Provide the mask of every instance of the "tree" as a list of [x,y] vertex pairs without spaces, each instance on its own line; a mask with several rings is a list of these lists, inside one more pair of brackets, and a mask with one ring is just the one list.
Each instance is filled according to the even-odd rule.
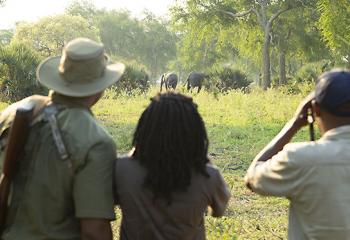
[[167,24],[164,20],[159,19],[153,14],[149,12],[145,12],[145,17],[141,21],[143,29],[142,38],[139,38],[139,60],[144,64],[145,64],[149,70],[150,68],[151,76],[154,77],[164,72],[167,66],[168,62],[176,57],[176,35],[171,33],[167,28]]
[[189,72],[195,69],[198,71],[205,71],[216,65],[220,65],[222,61],[227,61],[227,59],[232,59],[237,55],[237,51],[233,43],[234,33],[229,29],[224,29],[216,21],[208,22],[197,21],[197,19],[189,19],[185,22],[178,21],[174,24],[173,29],[177,36],[177,58],[179,63],[173,63],[183,70]]
[[101,39],[104,44],[109,54],[127,61],[135,60],[144,65],[150,70],[152,78],[153,77],[165,70],[168,62],[176,56],[176,36],[171,33],[167,28],[166,22],[161,19],[159,19],[149,12],[144,12],[145,17],[141,20],[132,17],[129,11],[121,10],[118,11],[114,10],[112,11],[99,11],[97,19],[97,26],[99,30]]
[[131,17],[130,12],[125,10],[119,11],[114,10],[110,11],[106,11],[102,13],[98,16],[97,25],[100,35],[101,40],[105,45],[107,52],[111,55],[116,55],[120,57],[125,59],[130,60],[134,59],[135,54],[138,50],[139,46],[138,47],[139,42],[143,40],[142,35],[143,29],[138,20]]
[[202,9],[197,2],[199,1],[186,1],[185,5],[177,5],[171,9],[172,21],[172,29],[176,34],[178,38],[177,49],[177,58],[179,63],[174,62],[174,64],[182,68],[186,71],[199,70],[204,71],[208,70],[214,66],[232,60],[237,55],[236,44],[233,39],[236,35],[225,22],[225,16],[221,19],[216,16],[212,11]]
[[90,0],[76,1],[66,8],[66,13],[75,16],[83,17],[89,23],[91,27],[98,29],[100,38],[104,44],[109,55],[116,59],[127,62],[134,61],[147,67],[153,77],[165,70],[168,62],[176,56],[176,36],[169,31],[167,27],[167,22],[162,19],[158,18],[152,13],[145,11],[142,20],[132,17],[130,12],[126,10],[114,10],[98,9]]
[[216,1],[204,0],[187,0],[184,5],[179,5],[173,8],[173,15],[176,19],[184,22],[188,22],[192,19],[206,23],[214,21],[221,23],[223,25],[236,25],[242,22],[246,25],[253,25],[255,29],[257,27],[262,33],[262,57],[263,75],[264,79],[263,84],[264,89],[269,88],[271,83],[270,62],[270,52],[271,36],[273,28],[273,23],[283,14],[296,7],[301,6],[302,0],[288,0],[282,1],[260,0],[220,0]]
[[17,27],[14,37],[14,41],[19,41],[30,45],[43,56],[60,55],[64,45],[71,40],[77,37],[86,37],[94,40],[98,40],[98,34],[97,29],[91,28],[86,20],[79,16],[73,16],[65,14],[48,17],[45,17],[34,23],[20,23]]
[[75,0],[70,3],[70,4],[66,9],[66,13],[73,16],[79,16],[85,19],[86,19],[90,26],[91,27],[95,26],[96,24],[96,17],[100,11],[98,10],[91,0]]
[[287,71],[286,67],[287,61],[289,66],[288,73],[292,74],[292,65],[298,65],[298,63],[319,61],[323,59],[331,59],[329,50],[322,40],[321,33],[317,26],[317,22],[320,16],[317,10],[315,8],[317,3],[310,1],[308,3],[309,5],[292,12],[292,14],[286,14],[280,17],[275,23],[274,30],[272,33],[272,42],[273,46],[278,53],[278,59],[279,85],[287,84]]
[[321,28],[322,34],[327,44],[332,50],[335,55],[340,59],[344,58],[348,63],[349,68],[350,66],[350,4],[348,0],[339,0],[335,1],[327,0],[319,0],[317,5],[318,9],[321,14],[319,20],[319,24]]

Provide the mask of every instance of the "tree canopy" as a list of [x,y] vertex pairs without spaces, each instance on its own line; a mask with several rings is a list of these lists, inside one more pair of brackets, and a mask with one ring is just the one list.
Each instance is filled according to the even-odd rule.
[[[279,72],[279,84],[285,84],[287,80],[287,74],[293,72],[306,61],[320,61],[324,59],[332,60],[329,49],[325,44],[327,40],[324,34],[324,30],[320,31],[320,22],[324,16],[325,9],[320,2],[326,2],[332,5],[333,1],[319,0],[290,0],[280,1],[258,0],[220,0],[216,1],[204,0],[186,0],[180,2],[171,9],[174,30],[180,37],[178,44],[178,59],[187,68],[209,69],[216,65],[231,63],[245,62],[250,65],[250,70],[256,72],[255,76],[262,75],[263,79],[260,83],[265,89],[271,86],[271,76]],[[345,0],[337,1],[336,5],[349,7]],[[342,42],[349,42],[344,34],[337,38]],[[343,18],[350,15],[343,9]],[[343,29],[349,28],[349,24],[345,21]],[[342,58],[349,55],[343,53]],[[336,49],[340,49],[339,43]],[[331,27],[332,31],[337,30]]]
[[340,59],[344,58],[350,67],[350,4],[348,0],[340,0],[336,1],[326,0],[319,0],[317,7],[321,14],[319,20],[319,25],[324,38],[327,44],[335,55]]
[[[316,69],[313,74],[330,66],[350,65],[350,55],[349,51],[350,41],[350,5],[348,0],[333,1],[329,0],[198,0],[179,0],[170,10],[170,19],[156,16],[150,12],[145,11],[137,19],[128,10],[113,10],[97,8],[90,0],[74,0],[66,9],[64,14],[45,17],[35,22],[19,22],[14,29],[0,30],[0,46],[23,44],[43,57],[61,54],[62,47],[70,40],[77,37],[87,37],[104,43],[107,52],[114,60],[123,61],[150,74],[153,81],[166,71],[177,71],[181,78],[192,71],[219,72],[229,68],[244,72],[250,81],[254,81],[265,89],[274,86],[287,84],[292,79],[306,75],[302,72],[307,64]],[[0,0],[0,6],[6,1]]]
[[43,56],[59,55],[60,54],[65,43],[77,37],[85,37],[98,40],[99,38],[97,29],[89,27],[88,22],[83,18],[79,16],[72,16],[67,14],[58,15],[49,17],[45,17],[34,23],[20,23],[17,27],[13,40],[16,41],[23,42],[31,46]]
[[115,58],[128,61],[135,61],[147,67],[153,78],[160,74],[167,69],[167,65],[169,61],[175,58],[176,54],[176,35],[170,32],[168,28],[168,23],[164,19],[160,18],[149,12],[145,11],[142,18],[134,18],[128,10],[114,10],[98,9],[89,1],[74,1],[66,10],[68,14],[82,17],[89,23],[91,27],[98,29],[98,34],[101,40],[104,44],[108,53]]

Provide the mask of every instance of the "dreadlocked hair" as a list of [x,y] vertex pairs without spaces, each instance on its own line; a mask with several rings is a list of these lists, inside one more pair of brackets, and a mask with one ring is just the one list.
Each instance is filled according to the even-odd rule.
[[133,142],[134,150],[133,156],[142,166],[146,168],[147,172],[144,182],[144,186],[150,189],[155,199],[165,199],[169,205],[171,204],[173,192],[182,192],[186,191],[191,182],[192,173],[196,172],[205,176],[210,177],[206,170],[206,165],[209,161],[207,154],[209,144],[204,123],[197,110],[197,105],[193,103],[192,98],[176,93],[168,92],[164,94],[159,94],[152,98],[149,106],[145,109],[140,118],[134,134]]

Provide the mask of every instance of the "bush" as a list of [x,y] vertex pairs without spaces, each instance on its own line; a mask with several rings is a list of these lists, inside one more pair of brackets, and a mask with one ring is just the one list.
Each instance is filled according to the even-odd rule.
[[140,93],[144,93],[145,92],[149,89],[150,85],[149,76],[145,69],[142,67],[138,66],[135,64],[126,64],[126,68],[124,73],[120,80],[115,84],[111,88],[118,93],[125,92],[128,94]]
[[292,81],[288,81],[288,84],[280,88],[284,93],[289,94],[298,94],[302,93],[306,91],[311,91],[314,87],[316,83],[318,76],[320,76],[323,72],[331,70],[333,66],[333,63],[327,60],[321,60],[323,61],[307,63],[297,71],[295,75],[291,80]]
[[236,89],[243,89],[249,86],[250,82],[247,78],[246,74],[241,71],[240,70],[227,67],[223,67],[223,68],[218,69],[211,73],[211,77],[212,81],[220,91],[225,92],[229,90]]
[[313,62],[305,64],[304,66],[299,69],[293,79],[294,84],[295,83],[315,83],[317,79],[318,76],[322,74],[322,72],[330,70],[333,64],[326,60],[323,60],[318,62]]
[[0,82],[1,96],[2,100],[13,102],[34,94],[47,94],[47,89],[39,85],[39,84],[36,80],[36,69],[41,59],[34,50],[27,46],[21,43],[13,43],[4,47],[0,48]]
[[305,96],[309,94],[315,88],[315,84],[313,83],[292,83],[280,87],[277,89],[283,93],[289,95],[293,95],[300,94]]

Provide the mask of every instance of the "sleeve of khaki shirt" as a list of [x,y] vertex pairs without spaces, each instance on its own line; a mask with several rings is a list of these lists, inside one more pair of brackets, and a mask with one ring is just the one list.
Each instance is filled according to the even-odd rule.
[[249,168],[245,178],[246,183],[250,183],[249,184],[253,191],[259,194],[264,195],[292,197],[296,196],[301,188],[305,180],[306,175],[305,170],[299,166],[292,160],[290,155],[285,148],[269,160],[265,162],[257,162],[256,165]]
[[76,218],[82,218],[115,219],[115,216],[113,202],[113,189],[112,187],[113,167],[115,156],[115,147],[113,143],[109,142],[100,142],[91,148],[87,155],[86,164],[78,172],[74,177],[74,183],[73,192],[75,204]]

